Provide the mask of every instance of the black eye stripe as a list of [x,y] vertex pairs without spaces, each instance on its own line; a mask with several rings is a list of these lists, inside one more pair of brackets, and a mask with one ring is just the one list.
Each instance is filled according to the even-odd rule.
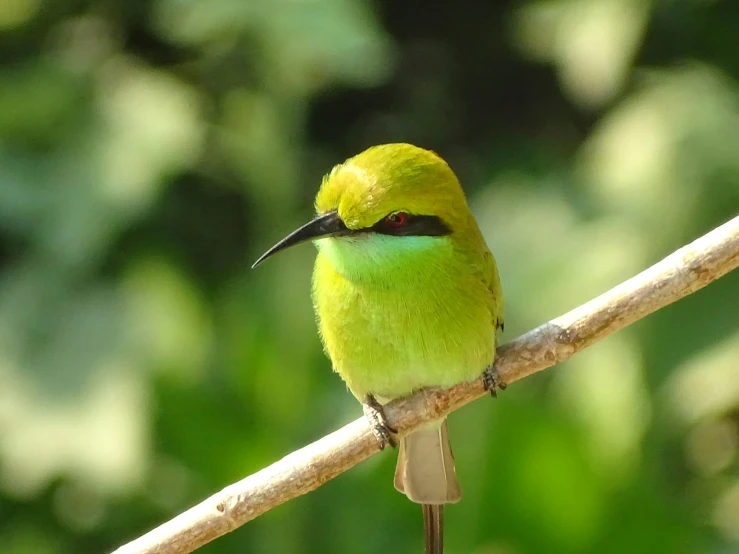
[[403,225],[398,227],[389,226],[385,218],[366,230],[380,234],[396,236],[445,236],[451,234],[451,229],[438,216],[428,215],[415,215],[407,213],[405,221]]

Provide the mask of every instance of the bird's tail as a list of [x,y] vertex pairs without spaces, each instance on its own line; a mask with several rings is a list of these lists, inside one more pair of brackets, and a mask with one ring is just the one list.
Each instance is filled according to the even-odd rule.
[[443,554],[443,516],[444,504],[423,504],[424,524],[426,548],[426,554]]
[[423,504],[427,554],[441,554],[443,550],[443,504],[458,502],[461,497],[461,493],[456,475],[453,456],[449,439],[446,419],[433,423],[401,439],[399,456],[395,476],[395,487],[412,501]]

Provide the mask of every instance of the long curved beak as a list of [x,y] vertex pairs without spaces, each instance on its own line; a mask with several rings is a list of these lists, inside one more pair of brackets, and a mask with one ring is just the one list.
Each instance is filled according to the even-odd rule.
[[251,268],[254,268],[266,259],[274,254],[291,246],[310,240],[330,236],[340,236],[348,234],[351,232],[344,223],[336,212],[332,212],[318,217],[294,231],[274,245],[255,261]]

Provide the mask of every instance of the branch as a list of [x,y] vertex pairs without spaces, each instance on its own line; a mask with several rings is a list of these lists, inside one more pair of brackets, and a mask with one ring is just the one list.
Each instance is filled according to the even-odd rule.
[[[698,290],[739,266],[739,216],[668,256],[652,267],[585,304],[520,336],[497,349],[496,366],[503,382],[508,384],[561,362],[594,343],[657,310]],[[231,485],[183,513],[139,538],[119,548],[113,554],[161,554],[188,553],[293,498],[311,491],[379,451],[377,442],[366,420],[361,418],[248,477]],[[424,389],[409,397],[391,402],[384,409],[388,423],[403,436],[425,423],[443,416],[486,394],[479,379],[447,389]]]

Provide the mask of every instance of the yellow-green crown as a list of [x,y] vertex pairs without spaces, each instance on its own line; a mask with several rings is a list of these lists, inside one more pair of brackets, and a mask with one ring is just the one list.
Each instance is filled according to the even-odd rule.
[[417,215],[436,215],[454,228],[455,221],[469,213],[464,195],[458,180],[446,162],[433,152],[408,144],[396,143],[376,146],[370,148],[337,166],[324,178],[315,202],[316,210],[320,214],[336,211],[349,229],[357,229],[370,227],[392,212],[402,211]]

